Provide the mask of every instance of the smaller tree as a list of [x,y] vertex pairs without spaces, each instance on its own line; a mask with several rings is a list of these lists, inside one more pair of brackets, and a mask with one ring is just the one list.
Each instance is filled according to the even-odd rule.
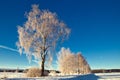
[[77,53],[77,62],[78,66],[77,64],[78,74],[80,73],[83,74],[90,73],[91,71],[90,67],[86,60],[85,59],[82,55],[81,53]]
[[[58,62],[59,70],[64,74],[70,74],[68,73],[72,72],[72,68],[70,67],[72,67],[72,63],[75,63],[73,62],[72,61],[73,55],[72,55],[70,50],[68,49],[70,48],[66,49],[63,47],[62,47],[60,51],[60,53],[59,51],[57,58],[58,56]],[[74,61],[74,60],[73,59],[73,61]]]
[[76,73],[77,69],[76,71],[76,59],[75,54],[71,52],[69,48],[65,49],[63,46],[59,52],[57,58],[58,56],[58,67],[61,72],[61,73],[66,74],[71,74]]

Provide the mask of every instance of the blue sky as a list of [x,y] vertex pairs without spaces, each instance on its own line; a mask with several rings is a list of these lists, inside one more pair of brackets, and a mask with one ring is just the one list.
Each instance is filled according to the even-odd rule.
[[[70,48],[72,52],[82,52],[83,56],[86,58],[92,69],[97,69],[120,68],[120,62],[119,64],[120,58],[120,4],[119,6],[120,2],[119,0],[71,0],[22,0],[10,0],[12,1],[6,0],[0,0],[0,45],[15,49],[17,49],[16,45],[15,44],[18,39],[17,26],[19,25],[23,25],[26,20],[25,16],[24,15],[26,11],[29,12],[32,4],[39,4],[41,10],[42,9],[48,9],[53,12],[56,12],[59,18],[60,19],[64,21],[71,29],[72,30],[69,39],[62,44],[58,49],[59,50],[62,46],[67,48],[69,47]],[[30,65],[27,60],[25,55],[20,56],[18,52],[9,50],[4,48],[0,48],[0,68],[18,68],[16,67],[22,68],[26,68],[32,65],[33,66],[37,66],[37,64],[32,62]]]

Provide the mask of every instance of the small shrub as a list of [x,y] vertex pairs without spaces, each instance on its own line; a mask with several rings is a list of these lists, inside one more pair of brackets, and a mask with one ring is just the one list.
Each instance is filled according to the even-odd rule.
[[28,70],[26,74],[27,77],[40,77],[41,70],[38,68],[32,68],[28,69]]

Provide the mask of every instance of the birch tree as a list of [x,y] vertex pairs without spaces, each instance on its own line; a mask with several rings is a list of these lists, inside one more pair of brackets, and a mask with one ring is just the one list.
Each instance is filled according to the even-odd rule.
[[66,74],[72,74],[76,72],[76,64],[75,60],[76,62],[75,58],[74,53],[71,52],[69,48],[65,49],[67,48],[62,47],[60,51],[60,53],[59,51],[57,58],[58,56],[58,67],[61,72],[61,73]]
[[57,62],[59,67],[58,67],[61,72],[65,74],[67,74],[67,66],[68,64],[66,62],[68,58],[66,57],[69,55],[70,51],[69,49],[61,48],[61,49],[58,54],[57,56],[58,60],[58,62]]
[[80,73],[83,74],[90,73],[91,71],[90,67],[86,60],[85,59],[82,55],[81,53],[77,53],[77,62],[78,66],[77,64],[78,74]]
[[38,5],[32,5],[32,8],[30,12],[26,14],[27,20],[23,26],[19,26],[18,29],[19,39],[17,43],[17,44],[20,54],[25,53],[29,60],[31,60],[33,55],[36,60],[41,60],[41,76],[44,76],[44,65],[47,57],[48,51],[50,52],[54,49],[55,49],[56,44],[58,44],[62,42],[67,38],[68,38],[68,36],[70,32],[70,30],[63,21],[61,21],[58,19],[56,14],[51,12],[48,10],[40,10]]

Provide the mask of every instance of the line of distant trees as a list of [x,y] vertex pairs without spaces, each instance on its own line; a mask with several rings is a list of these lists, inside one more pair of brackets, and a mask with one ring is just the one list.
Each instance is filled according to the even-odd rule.
[[24,72],[24,69],[0,69],[0,72],[20,72],[20,73]]
[[[120,72],[120,69],[94,69],[96,70],[91,70],[92,73],[107,73]],[[17,72],[22,73],[28,70],[29,69],[0,69],[0,72]],[[61,73],[58,71],[52,70],[50,71],[55,71],[57,73]],[[49,71],[48,69],[47,71]]]
[[92,70],[92,73],[111,73],[116,72],[120,72],[120,69],[95,69],[97,70]]

